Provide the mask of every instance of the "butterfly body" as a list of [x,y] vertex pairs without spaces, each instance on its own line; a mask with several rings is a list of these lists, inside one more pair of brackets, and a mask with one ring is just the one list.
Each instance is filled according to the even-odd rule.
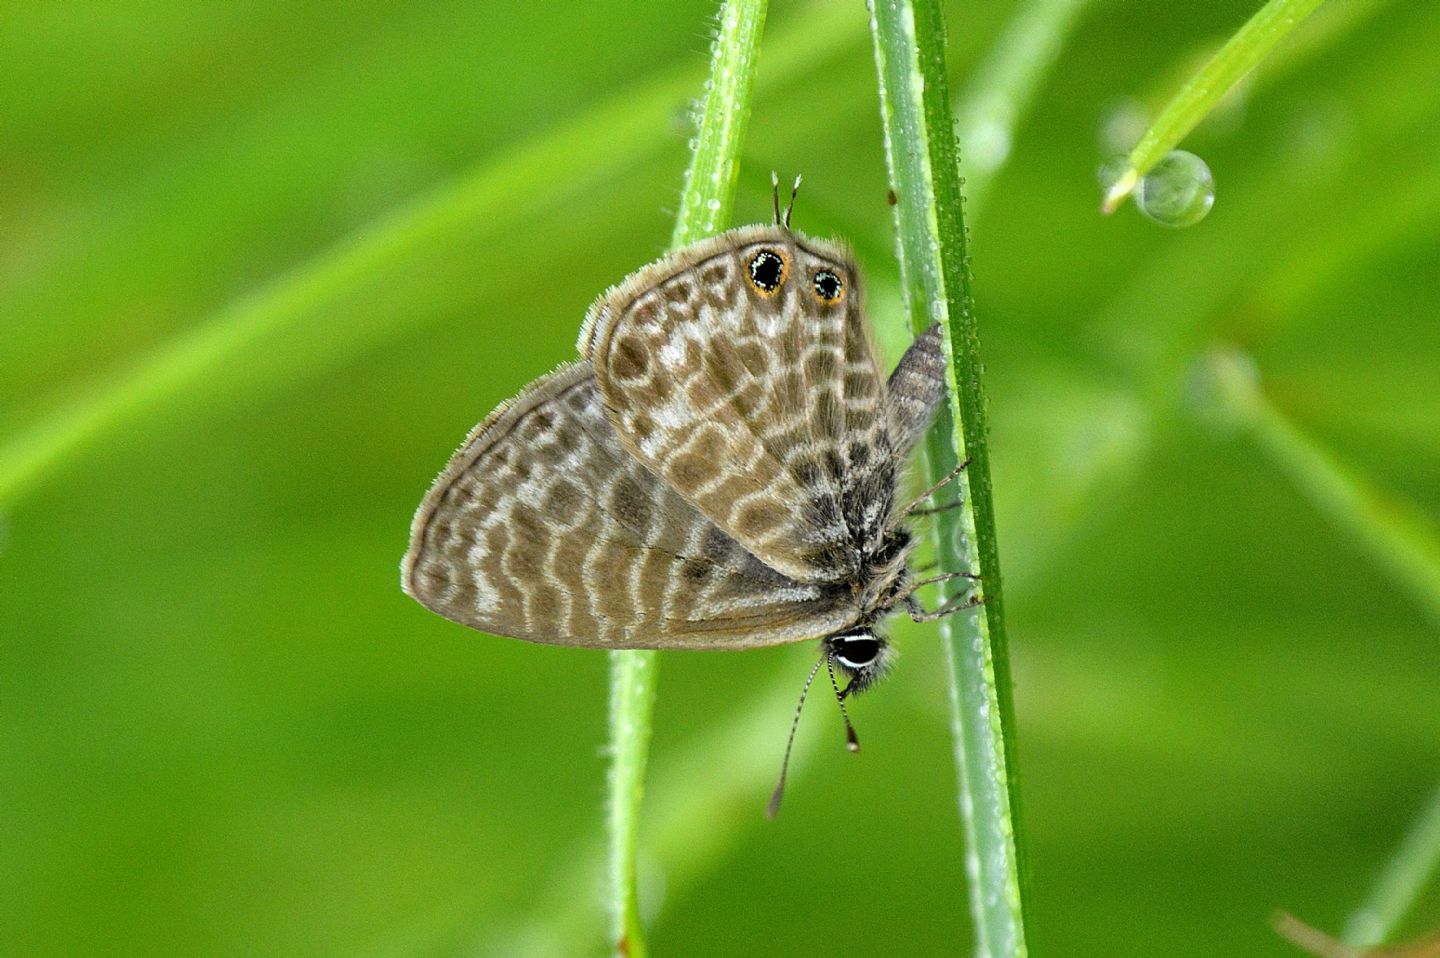
[[896,503],[900,472],[944,394],[944,365],[936,326],[918,338],[889,378],[883,377],[864,316],[858,270],[846,250],[777,225],[739,228],[676,252],[640,270],[600,297],[585,318],[578,344],[582,359],[539,379],[477,426],[420,504],[401,572],[405,590],[446,618],[487,632],[554,644],[610,648],[748,648],[824,636],[824,651],[861,690],[883,672],[890,648],[875,630],[886,615],[912,598],[906,560],[914,543]]

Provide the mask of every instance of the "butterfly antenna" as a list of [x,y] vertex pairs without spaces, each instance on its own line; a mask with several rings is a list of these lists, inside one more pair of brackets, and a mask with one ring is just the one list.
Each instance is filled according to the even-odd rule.
[[776,817],[783,795],[794,738],[798,729],[798,725],[805,700],[812,683],[819,669],[821,662],[817,661],[807,677],[796,709],[784,754],[780,776],[767,810],[767,817],[772,819]]
[[860,747],[855,729],[848,715],[844,702],[846,693],[841,691],[836,680],[831,656],[827,655],[825,661],[831,684],[835,692],[837,703],[840,709],[846,730],[846,740],[847,748],[852,752],[858,752]]
[[793,184],[790,199],[783,217],[783,226],[789,231],[791,216],[802,180],[802,176],[797,174]]
[[[777,171],[772,170],[771,176],[772,186],[772,199],[774,218],[774,223],[777,227],[781,225],[781,215],[779,195],[779,179]],[[787,226],[788,224],[788,213],[787,215]]]

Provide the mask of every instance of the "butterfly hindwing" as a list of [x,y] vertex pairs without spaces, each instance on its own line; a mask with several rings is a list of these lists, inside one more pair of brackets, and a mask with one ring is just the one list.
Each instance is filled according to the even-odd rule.
[[912,450],[931,423],[946,392],[946,364],[942,350],[941,329],[939,323],[934,323],[912,343],[889,378],[887,389],[890,432],[897,453],[904,458]]
[[677,493],[667,487],[625,449],[606,415],[589,365],[568,365],[537,381],[478,425],[429,491],[416,514],[401,574],[406,591],[437,614],[483,631],[546,643],[613,648],[749,647],[797,640],[830,632],[854,616],[837,589],[793,580],[757,560]]

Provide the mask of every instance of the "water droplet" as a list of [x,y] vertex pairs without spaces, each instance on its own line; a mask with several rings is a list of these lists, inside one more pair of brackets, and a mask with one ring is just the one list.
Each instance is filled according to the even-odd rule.
[[1186,151],[1172,151],[1141,179],[1135,190],[1134,197],[1137,208],[1146,216],[1157,223],[1174,228],[1188,227],[1202,221],[1213,206],[1215,193],[1213,177],[1209,168],[1200,157]]
[[710,198],[706,203],[707,208],[712,211],[718,211],[722,205],[718,198]]

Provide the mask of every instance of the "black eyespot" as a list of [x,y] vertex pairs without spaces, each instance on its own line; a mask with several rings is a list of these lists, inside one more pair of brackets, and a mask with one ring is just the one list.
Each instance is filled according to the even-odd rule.
[[836,640],[835,654],[843,663],[856,668],[862,668],[872,663],[880,653],[880,643],[876,639],[868,637],[856,637],[854,638],[841,638]]
[[827,270],[820,270],[815,273],[813,279],[813,285],[816,295],[823,303],[830,304],[839,300],[844,290],[842,280],[834,273]]
[[757,289],[767,293],[775,291],[785,280],[786,270],[786,260],[781,256],[772,250],[761,250],[749,262],[749,272],[752,282]]

